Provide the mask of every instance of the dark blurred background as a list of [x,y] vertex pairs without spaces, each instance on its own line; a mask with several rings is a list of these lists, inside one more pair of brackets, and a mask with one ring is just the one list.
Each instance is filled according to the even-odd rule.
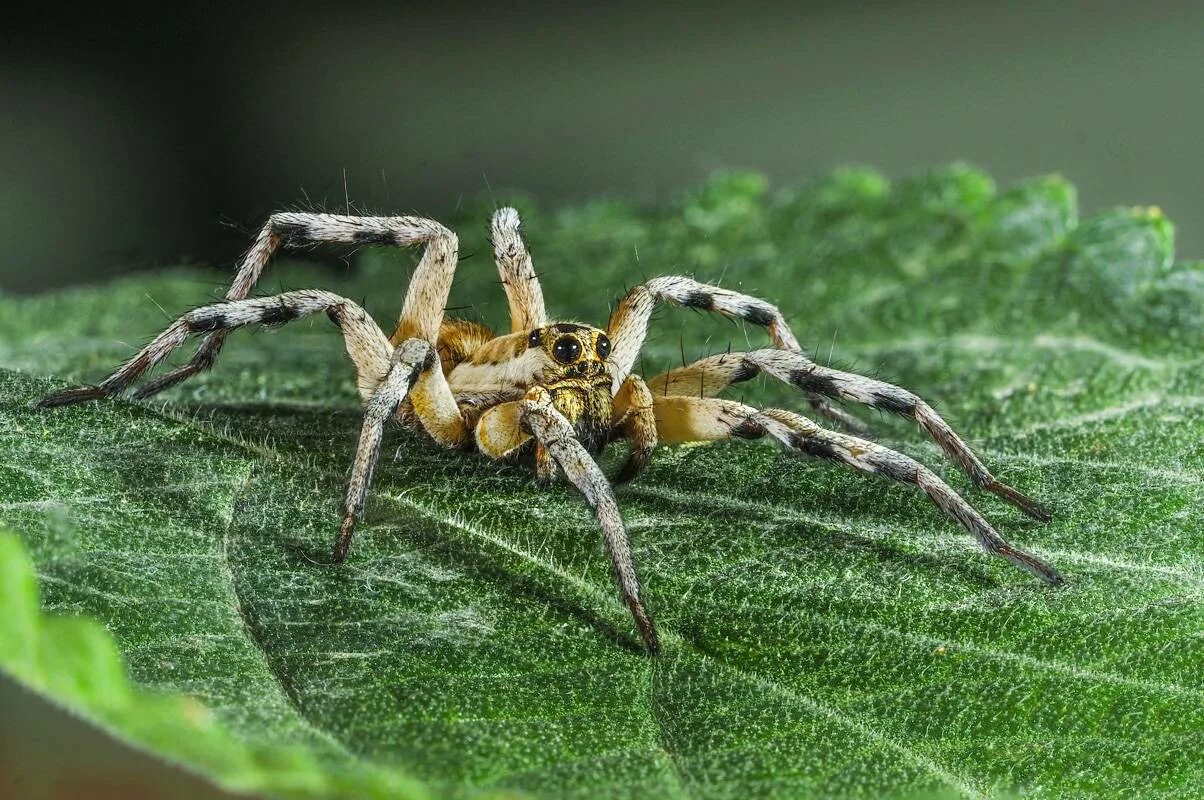
[[90,8],[9,10],[0,33],[0,233],[0,288],[19,292],[99,279],[125,270],[192,260],[229,267],[258,223],[272,210],[295,206],[419,212],[445,218],[461,200],[494,189],[521,189],[547,205],[606,193],[652,202],[721,168],[761,169],[780,185],[855,161],[897,176],[960,158],[987,169],[1002,183],[1054,170],[1077,184],[1084,211],[1119,204],[1160,205],[1179,226],[1181,256],[1203,255],[1204,5],[1198,2],[971,3],[943,1],[850,3],[627,5],[581,8],[474,3],[440,6],[368,1],[319,7],[299,3],[171,5],[93,4]]
[[[26,4],[6,12],[0,37],[0,289],[25,292],[106,278],[124,271],[193,261],[229,269],[253,230],[272,209],[296,207],[420,213],[447,218],[463,200],[492,190],[520,190],[546,205],[606,194],[653,203],[719,168],[760,169],[781,186],[847,163],[869,164],[895,177],[960,158],[988,170],[1002,183],[1057,170],[1078,186],[1084,213],[1114,205],[1159,205],[1177,224],[1180,257],[1204,256],[1204,2],[967,3],[938,0],[907,2],[657,5],[613,3],[589,9],[474,3],[436,7],[371,1],[320,7],[304,4],[109,4],[53,9]],[[0,797],[192,797],[212,794],[203,784],[118,745],[0,678]]]

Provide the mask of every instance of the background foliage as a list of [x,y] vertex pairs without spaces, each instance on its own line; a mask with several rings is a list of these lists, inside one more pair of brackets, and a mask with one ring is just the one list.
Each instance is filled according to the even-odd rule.
[[[817,357],[897,380],[935,401],[1005,479],[1053,505],[1057,520],[1044,527],[975,492],[905,420],[867,416],[880,438],[936,466],[1010,536],[1062,568],[1070,585],[1053,591],[980,552],[916,493],[746,443],[663,449],[644,478],[619,494],[667,650],[657,661],[639,653],[584,503],[564,486],[539,492],[523,472],[425,447],[399,431],[396,459],[384,461],[350,562],[336,569],[325,563],[359,415],[340,343],[325,321],[234,337],[216,370],[154,406],[112,402],[45,413],[28,403],[63,380],[95,380],[179,312],[220,293],[225,278],[181,270],[23,300],[0,300],[0,516],[21,538],[0,537],[0,664],[13,675],[123,737],[233,788],[290,796],[470,795],[601,796],[896,795],[1181,796],[1201,793],[1204,541],[1201,348],[1204,268],[1172,262],[1172,228],[1156,209],[1121,210],[1078,221],[1072,187],[1048,177],[1000,193],[985,174],[955,166],[892,185],[871,171],[847,170],[794,190],[770,192],[758,175],[723,175],[660,210],[602,201],[551,213],[519,202],[552,309],[600,324],[625,283],[680,270],[775,300]],[[762,333],[671,310],[659,316],[645,374],[715,350],[761,344]],[[489,207],[473,205],[457,222],[465,258],[452,300],[461,313],[500,325],[505,312],[484,235]],[[411,255],[365,251],[338,290],[364,300],[385,326],[398,307]],[[271,267],[261,290],[330,283],[326,275],[299,265]],[[753,403],[799,403],[783,387],[755,386],[744,394]],[[42,616],[37,609],[35,574],[46,610],[98,621]]]

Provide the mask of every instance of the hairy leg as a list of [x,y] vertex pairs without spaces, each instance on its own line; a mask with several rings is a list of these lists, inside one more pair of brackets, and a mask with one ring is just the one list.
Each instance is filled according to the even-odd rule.
[[[450,388],[441,367],[437,350],[430,348],[429,361],[418,375],[408,394],[410,412],[433,439],[443,447],[458,448],[463,446],[470,441],[470,429]],[[403,419],[409,416],[404,409],[399,414]]]
[[828,461],[843,463],[858,470],[917,487],[941,510],[973,535],[986,552],[1004,558],[1050,584],[1059,584],[1063,580],[1054,568],[1038,558],[1011,545],[966,501],[926,467],[905,455],[857,437],[821,428],[812,421],[792,412],[776,409],[760,410],[729,400],[675,396],[654,396],[659,437],[663,443],[714,440],[728,438],[753,439],[769,436],[787,449]]
[[388,371],[392,347],[378,326],[358,304],[346,298],[322,290],[300,290],[269,297],[222,302],[196,309],[180,317],[150,343],[97,386],[75,387],[47,395],[39,404],[43,407],[64,405],[116,394],[164,360],[191,335],[222,333],[250,325],[276,326],[322,311],[343,331],[347,353],[356,367],[358,388],[364,397],[370,395]]
[[650,653],[656,654],[660,647],[654,624],[645,610],[628,537],[611,488],[601,470],[575,435],[571,423],[553,407],[547,391],[538,388],[530,391],[525,399],[501,404],[484,413],[477,424],[476,437],[481,452],[494,458],[504,458],[534,438],[549,453],[568,479],[582,494],[593,509],[599,524],[620,592]]
[[614,484],[624,484],[635,478],[645,467],[658,442],[653,399],[649,386],[638,376],[630,375],[623,383],[615,397],[612,427],[612,438],[627,438],[632,448],[628,459],[614,479]]
[[[323,311],[343,331],[347,351],[356,368],[359,388],[365,399],[364,418],[344,504],[344,513],[332,557],[337,562],[345,560],[357,520],[362,516],[365,498],[377,459],[384,427],[412,392],[418,419],[437,437],[454,438],[454,421],[459,423],[462,439],[465,427],[441,371],[434,346],[423,339],[408,339],[395,349],[368,315],[354,302],[328,292],[304,290],[268,297],[224,302],[193,310],[179,319],[125,365],[133,365],[132,378],[162,361],[192,334],[226,331],[255,324],[275,325]],[[77,388],[48,395],[40,405],[55,406],[105,394],[105,386]],[[447,399],[457,419],[447,419]]]
[[[727,353],[708,357],[688,366],[656,377],[649,384],[655,395],[681,395],[709,396],[731,384],[751,379],[762,372],[802,390],[841,400],[854,402],[914,420],[971,479],[975,485],[995,494],[1034,518],[1047,522],[1051,515],[1042,505],[1014,488],[999,481],[965,442],[931,406],[912,392],[879,380],[818,365],[801,353],[770,349],[742,353]],[[707,391],[701,395],[697,392],[699,387]]]
[[343,562],[348,554],[356,524],[362,518],[367,494],[378,458],[385,425],[393,418],[421,376],[437,369],[438,360],[433,347],[423,339],[411,339],[403,342],[393,351],[386,376],[365,404],[363,420],[344,501],[344,512],[331,557],[334,564]]
[[499,273],[508,301],[511,319],[511,332],[527,331],[544,325],[548,322],[541,287],[530,256],[520,235],[520,220],[516,209],[506,207],[495,212],[491,225],[491,240]]
[[[418,217],[368,217],[296,212],[280,212],[270,217],[237,267],[235,277],[226,295],[226,300],[240,300],[248,297],[270,259],[279,247],[296,247],[324,243],[339,243],[357,245],[393,245],[404,246],[427,243],[428,247],[416,271],[406,303],[407,310],[416,285],[423,296],[438,296],[444,273],[454,270],[457,250],[456,237],[439,223]],[[227,334],[226,330],[215,330],[205,337],[189,362],[146,383],[134,395],[140,399],[158,393],[211,367],[219,354]],[[441,315],[447,292],[444,288],[438,308]],[[393,344],[407,337],[394,335]],[[450,273],[445,282],[450,288]],[[433,326],[437,334],[437,320]]]
[[[701,283],[685,276],[664,276],[635,287],[622,299],[610,318],[607,329],[612,342],[612,354],[610,360],[614,366],[616,388],[631,371],[643,345],[652,312],[659,302],[669,302],[681,306],[713,312],[766,328],[775,346],[789,352],[802,352],[799,343],[777,307],[763,300],[744,294]],[[818,393],[808,392],[808,401],[814,410],[854,431],[864,432],[865,426],[860,420],[834,405]]]

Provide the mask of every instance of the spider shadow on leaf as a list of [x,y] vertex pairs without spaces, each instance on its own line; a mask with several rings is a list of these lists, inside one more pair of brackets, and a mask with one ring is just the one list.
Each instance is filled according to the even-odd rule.
[[[615,645],[635,655],[646,656],[646,651],[629,631],[606,618],[602,610],[561,583],[540,581],[537,577],[510,569],[482,548],[473,547],[472,541],[463,538],[442,536],[432,526],[404,525],[410,544],[441,555],[440,559],[461,572],[471,573],[472,577],[496,586],[498,594],[510,597],[523,597],[549,608],[557,615],[572,618],[590,628],[610,645]],[[320,568],[345,570],[349,566],[354,567],[355,555],[342,565],[331,564],[329,547],[325,540],[289,536],[279,540],[288,566],[300,570]],[[394,519],[390,534],[396,533],[398,521]],[[362,531],[369,534],[372,522]]]
[[[781,471],[769,472],[744,487],[746,492],[754,487],[757,493],[784,494],[810,498],[817,507],[835,520],[851,520],[836,527],[810,522],[804,519],[788,519],[769,509],[762,510],[747,504],[738,508],[715,507],[726,516],[737,512],[743,520],[774,528],[773,536],[783,544],[802,543],[810,550],[844,554],[863,553],[899,572],[924,570],[930,574],[956,573],[963,582],[979,589],[995,589],[1003,584],[993,571],[991,561],[971,546],[952,550],[913,550],[902,547],[911,520],[908,515],[890,513],[899,506],[897,499],[882,501],[873,493],[880,487],[862,482],[853,473],[846,476],[826,470],[823,464],[809,464],[793,456],[781,456],[780,464],[800,472],[813,468],[814,479],[825,485],[849,483],[848,490],[801,493],[797,491],[799,480],[808,480],[811,476],[790,475],[787,481]],[[698,514],[700,510],[695,496],[676,497],[665,493],[645,490],[637,483],[620,489],[619,497],[672,506],[683,514]],[[875,503],[869,509],[876,528],[897,518],[900,531],[898,540],[884,539],[868,531],[864,534],[855,532],[857,519],[867,519],[864,496],[872,497]],[[703,480],[705,476],[677,475],[679,481]],[[791,505],[782,503],[782,511],[789,514]],[[654,471],[649,476],[655,482],[659,476]],[[883,503],[880,517],[876,504]]]
[[[568,486],[557,483],[550,491],[536,486],[528,465],[491,462],[483,458],[445,450],[429,448],[415,433],[397,428],[389,433],[386,444],[397,449],[393,458],[382,458],[377,468],[377,482],[382,491],[367,509],[356,549],[344,564],[332,564],[330,546],[335,524],[316,521],[302,536],[292,530],[272,538],[280,549],[281,566],[302,571],[328,569],[352,583],[357,563],[375,549],[370,540],[384,534],[388,540],[381,549],[400,553],[408,549],[434,555],[447,568],[464,573],[494,588],[500,595],[524,597],[551,609],[555,614],[571,618],[594,630],[602,639],[640,656],[646,652],[626,627],[606,617],[606,602],[587,595],[555,577],[549,580],[507,566],[507,553],[389,497],[414,488],[416,479],[422,487],[444,484],[471,488],[474,493],[487,496],[495,492],[536,493],[547,502],[562,488],[564,505],[581,517],[580,530],[548,530],[549,535],[561,536],[586,562],[595,559],[599,545],[591,528],[587,509],[574,503]],[[334,442],[356,423],[352,415],[324,411],[321,420]],[[310,423],[290,421],[288,426],[312,430]],[[339,481],[343,476],[325,475],[322,483]],[[607,592],[610,583],[599,580],[600,595]],[[258,427],[263,420],[246,417],[243,421]],[[276,409],[243,409],[239,411],[264,411],[270,414]],[[520,504],[531,498],[521,497],[514,501]],[[295,441],[285,435],[280,441]]]

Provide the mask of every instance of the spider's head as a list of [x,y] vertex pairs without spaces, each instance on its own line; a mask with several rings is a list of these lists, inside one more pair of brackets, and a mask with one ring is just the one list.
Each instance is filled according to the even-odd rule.
[[604,331],[574,323],[553,323],[531,331],[527,338],[528,352],[538,348],[543,363],[541,383],[550,393],[553,405],[573,424],[579,438],[590,452],[599,452],[605,445],[612,420],[613,403],[611,374],[606,360],[610,354],[611,344]]
[[546,361],[543,384],[550,386],[561,383],[588,385],[610,385],[610,375],[605,362],[610,353],[611,344],[605,332],[599,329],[572,323],[552,323],[532,330],[527,339],[528,349],[540,348]]

